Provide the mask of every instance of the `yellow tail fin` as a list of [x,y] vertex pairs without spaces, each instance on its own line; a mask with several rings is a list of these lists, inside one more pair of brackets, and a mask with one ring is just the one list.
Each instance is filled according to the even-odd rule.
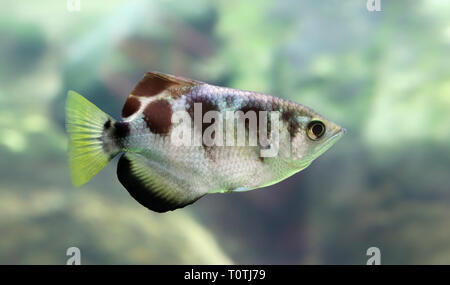
[[66,103],[66,129],[70,138],[68,151],[69,155],[69,162],[72,180],[74,186],[80,186],[86,183],[96,175],[100,170],[104,168],[111,158],[109,154],[104,151],[102,138],[104,125],[109,119],[113,124],[114,120],[112,118],[82,96],[74,91],[69,91]]

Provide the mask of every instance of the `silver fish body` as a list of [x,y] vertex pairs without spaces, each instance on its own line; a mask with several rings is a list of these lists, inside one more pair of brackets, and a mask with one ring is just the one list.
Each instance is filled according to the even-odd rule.
[[[120,181],[134,198],[149,209],[159,212],[163,212],[183,207],[194,202],[205,194],[212,193],[250,190],[274,184],[302,170],[332,145],[345,133],[345,129],[329,121],[309,108],[291,101],[260,93],[216,86],[193,80],[155,72],[148,72],[137,85],[128,97],[122,112],[123,121],[116,121],[108,116],[98,120],[101,130],[92,140],[98,141],[107,157],[106,162],[119,153],[123,153],[119,161],[117,173]],[[70,130],[70,118],[68,118],[68,130],[73,142],[77,133]],[[179,133],[183,133],[183,145],[174,143],[174,138],[179,139]],[[183,120],[174,120],[175,114],[182,114]],[[258,143],[250,144],[252,134]],[[237,143],[240,135],[245,135],[244,139]],[[210,141],[204,139],[208,132]],[[76,185],[77,176],[72,174]],[[71,109],[68,102],[68,114]],[[273,155],[261,155],[265,152]],[[234,117],[227,116],[234,113]]]

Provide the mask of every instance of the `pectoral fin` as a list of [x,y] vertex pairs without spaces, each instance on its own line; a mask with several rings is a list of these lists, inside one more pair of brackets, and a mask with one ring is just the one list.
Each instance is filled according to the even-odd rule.
[[165,169],[161,166],[139,154],[129,153],[125,153],[119,160],[117,171],[118,178],[121,183],[127,190],[131,196],[144,206],[153,211],[158,212],[165,212],[181,208],[193,203],[204,195],[205,193],[194,188],[187,182],[179,179],[176,175]]

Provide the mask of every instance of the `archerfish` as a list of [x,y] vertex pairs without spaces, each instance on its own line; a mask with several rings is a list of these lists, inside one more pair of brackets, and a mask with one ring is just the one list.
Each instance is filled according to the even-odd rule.
[[216,86],[199,81],[157,72],[147,72],[128,96],[122,111],[122,120],[115,120],[76,92],[69,90],[66,105],[66,128],[69,135],[69,162],[72,180],[75,186],[80,186],[92,179],[111,159],[120,154],[117,169],[118,179],[133,198],[152,211],[164,212],[181,208],[193,203],[206,194],[245,191],[272,185],[304,169],[315,159],[327,150],[345,133],[345,129],[330,121],[304,105],[265,94],[255,92]]

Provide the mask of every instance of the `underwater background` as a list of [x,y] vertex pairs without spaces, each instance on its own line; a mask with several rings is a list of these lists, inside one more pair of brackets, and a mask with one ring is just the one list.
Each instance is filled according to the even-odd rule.
[[[223,0],[95,1],[80,0],[24,1],[2,0],[0,12],[0,264],[66,264],[68,247],[79,247],[83,264],[366,264],[366,252],[371,246],[381,249],[381,264],[450,264],[450,2],[441,0],[393,1],[380,0],[382,11],[369,12],[365,1]],[[305,170],[274,186],[248,192],[210,195],[183,209],[165,214],[151,212],[136,202],[117,181],[115,159],[87,185],[76,189],[71,184],[67,158],[67,136],[64,130],[64,107],[66,94],[69,88],[78,92],[117,119],[128,94],[148,69],[201,80],[213,84],[268,93],[306,105],[348,129],[347,135]]]

